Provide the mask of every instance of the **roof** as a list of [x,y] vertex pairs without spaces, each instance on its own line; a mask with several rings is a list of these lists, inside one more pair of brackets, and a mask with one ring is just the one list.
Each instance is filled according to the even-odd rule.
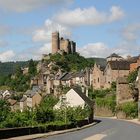
[[127,61],[110,61],[108,62],[112,70],[130,70],[130,63]]
[[56,79],[59,80],[61,80],[69,73],[65,72],[67,73],[63,73],[63,74],[58,76]]
[[8,99],[8,101],[10,104],[12,106],[17,103],[17,101],[13,99]]
[[94,101],[90,100],[86,95],[86,94],[81,91],[82,90],[77,87],[72,87],[72,89],[85,101],[92,109],[94,105]]
[[115,53],[112,53],[111,55],[106,58],[109,58],[114,57],[118,58],[122,58],[122,57]]
[[64,81],[69,80],[72,78],[73,78],[73,73],[68,73],[60,80]]
[[138,58],[139,60],[140,55],[132,57],[131,57],[127,59],[130,63],[137,63]]
[[96,58],[95,61],[96,65],[99,66],[100,66],[100,70],[103,71],[105,68],[107,63],[106,59],[102,58]]
[[81,71],[76,73],[72,76],[75,77],[84,77],[85,75],[84,71]]
[[23,102],[27,99],[24,95],[21,100],[19,101],[22,102]]
[[32,90],[27,90],[26,93],[27,96],[31,98],[36,94],[37,94],[37,92]]

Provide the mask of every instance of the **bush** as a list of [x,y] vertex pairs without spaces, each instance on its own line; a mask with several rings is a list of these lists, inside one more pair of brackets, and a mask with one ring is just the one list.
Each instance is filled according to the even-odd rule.
[[138,106],[136,102],[129,102],[122,104],[118,106],[117,105],[116,112],[121,111],[125,113],[127,118],[136,118],[138,115]]
[[115,96],[108,96],[110,97],[102,98],[96,98],[96,105],[100,107],[106,107],[112,111],[114,114],[115,110],[116,104]]

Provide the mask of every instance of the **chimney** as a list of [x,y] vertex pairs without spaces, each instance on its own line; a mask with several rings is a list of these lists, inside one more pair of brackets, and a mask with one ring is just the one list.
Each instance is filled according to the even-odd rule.
[[86,92],[85,91],[85,87],[83,86],[80,88],[82,89],[82,93]]
[[88,88],[86,88],[86,95],[88,98]]

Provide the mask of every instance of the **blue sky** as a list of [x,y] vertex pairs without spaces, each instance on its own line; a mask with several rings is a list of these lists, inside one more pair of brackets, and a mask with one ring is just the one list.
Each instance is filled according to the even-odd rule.
[[34,59],[40,59],[42,54],[51,52],[51,33],[57,29],[63,37],[69,38],[77,42],[77,51],[82,55],[86,57],[107,57],[111,53],[115,52],[123,56],[132,55],[132,56],[140,54],[140,8],[139,10],[140,0],[134,0],[132,1],[128,0],[93,0],[28,0],[0,0],[0,61],[12,61]]

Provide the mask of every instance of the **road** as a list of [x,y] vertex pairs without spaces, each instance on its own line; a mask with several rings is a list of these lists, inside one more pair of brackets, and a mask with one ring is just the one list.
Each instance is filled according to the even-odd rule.
[[129,122],[114,119],[102,118],[104,119],[100,118],[101,122],[91,127],[77,131],[63,134],[52,136],[51,136],[47,138],[41,138],[37,140],[140,140],[140,125]]

